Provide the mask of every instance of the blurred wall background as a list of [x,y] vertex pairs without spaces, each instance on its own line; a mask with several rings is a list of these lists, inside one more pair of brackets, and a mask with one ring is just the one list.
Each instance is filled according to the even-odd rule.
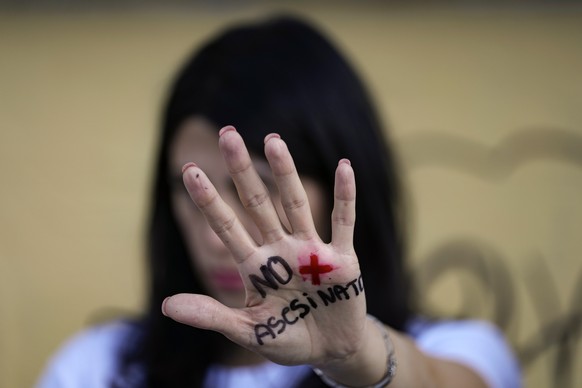
[[152,2],[107,2],[99,6],[62,1],[51,2],[0,2],[0,387],[25,387],[33,385],[47,359],[67,337],[86,326],[115,316],[139,314],[144,299],[143,236],[160,105],[171,75],[190,50],[229,23],[287,10],[309,17],[328,33],[352,60],[369,85],[399,151],[409,198],[410,252],[424,311],[441,315],[481,317],[492,320],[504,330],[522,361],[527,387],[582,387],[581,340],[582,288],[582,9],[573,3],[477,2],[428,3],[338,2],[174,2],[161,7]]

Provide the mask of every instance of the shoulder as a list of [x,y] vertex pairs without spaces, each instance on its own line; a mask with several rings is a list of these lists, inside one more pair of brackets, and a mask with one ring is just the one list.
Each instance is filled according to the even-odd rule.
[[507,342],[502,332],[495,326],[489,322],[477,320],[433,321],[422,319],[415,319],[408,326],[407,333],[413,337],[418,347],[424,352],[436,357],[445,358],[465,365],[476,371],[488,382],[490,387],[505,387],[510,388],[521,387],[521,375],[518,362],[510,346]]
[[38,383],[36,388],[69,387],[104,387],[108,385],[114,375],[118,365],[120,351],[138,331],[137,325],[122,321],[118,321],[89,328],[77,334],[68,340],[50,359]]

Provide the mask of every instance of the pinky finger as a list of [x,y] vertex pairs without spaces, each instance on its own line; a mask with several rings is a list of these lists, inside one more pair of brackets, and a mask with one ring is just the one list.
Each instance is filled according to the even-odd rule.
[[334,206],[332,214],[332,245],[342,252],[353,250],[353,237],[356,214],[355,209],[356,192],[354,172],[348,159],[342,159],[338,164],[335,176],[334,201]]

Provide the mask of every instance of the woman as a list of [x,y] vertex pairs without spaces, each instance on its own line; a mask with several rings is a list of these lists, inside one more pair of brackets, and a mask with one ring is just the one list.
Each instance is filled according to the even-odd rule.
[[[518,367],[502,337],[488,324],[477,322],[430,322],[418,318],[411,304],[411,287],[405,266],[397,169],[368,96],[352,69],[323,36],[306,24],[293,18],[281,18],[231,29],[208,43],[185,64],[175,81],[166,106],[154,188],[153,209],[149,232],[149,277],[151,285],[147,311],[142,320],[96,328],[75,339],[56,357],[40,386],[51,386],[51,381],[72,381],[71,386],[226,387],[271,387],[379,386],[408,387],[436,386],[453,387],[519,387]],[[87,363],[86,349],[90,347],[93,359]]]

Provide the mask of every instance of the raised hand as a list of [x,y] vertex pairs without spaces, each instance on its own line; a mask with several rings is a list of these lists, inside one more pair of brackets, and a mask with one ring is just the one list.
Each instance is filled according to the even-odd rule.
[[193,163],[184,166],[183,179],[190,196],[235,259],[246,290],[245,308],[231,309],[207,295],[178,294],[166,299],[162,308],[166,315],[180,322],[199,328],[218,331],[233,341],[278,363],[288,365],[301,364],[326,365],[338,360],[344,360],[363,346],[366,318],[365,295],[357,258],[354,251],[352,238],[355,219],[355,183],[353,170],[347,160],[340,161],[336,170],[331,244],[324,243],[316,232],[308,200],[286,145],[275,133],[265,137],[265,153],[279,191],[288,229],[283,226],[268,191],[254,168],[243,140],[232,126],[220,130],[219,146],[236,187],[241,202],[257,227],[262,237],[260,245],[252,238],[234,212],[223,200],[204,172]]

